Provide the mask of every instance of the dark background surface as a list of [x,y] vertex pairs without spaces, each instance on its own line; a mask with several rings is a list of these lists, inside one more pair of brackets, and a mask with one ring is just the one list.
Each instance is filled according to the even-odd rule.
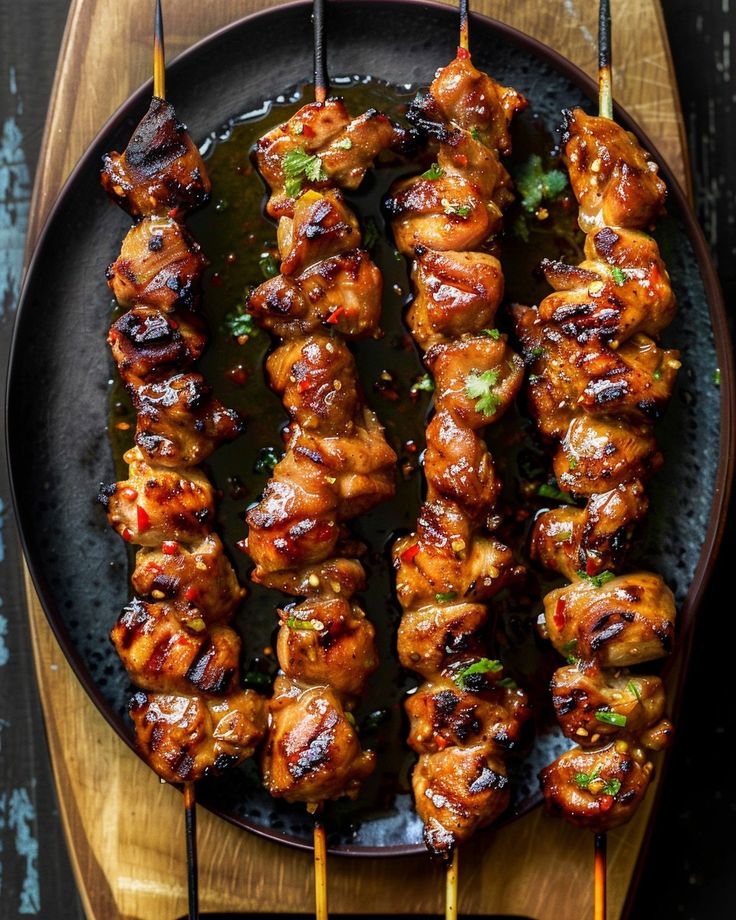
[[[732,507],[719,565],[700,614],[675,747],[632,917],[714,920],[736,916],[736,836],[732,833],[736,812],[736,784],[731,744],[736,732],[736,705],[731,694],[733,665],[726,618],[733,609],[729,568],[736,516]],[[31,649],[23,605],[16,531],[9,508],[9,492],[2,444],[0,458],[0,920],[32,916],[57,920],[82,920],[83,914],[74,886],[59,823],[33,671]],[[736,293],[736,80],[731,65],[731,27],[736,25],[736,0],[662,0],[679,83],[690,148],[697,212],[720,272],[728,311]],[[30,193],[59,46],[68,7],[68,0],[0,0],[0,367],[4,376],[15,304],[17,298]],[[725,633],[716,632],[722,619]]]

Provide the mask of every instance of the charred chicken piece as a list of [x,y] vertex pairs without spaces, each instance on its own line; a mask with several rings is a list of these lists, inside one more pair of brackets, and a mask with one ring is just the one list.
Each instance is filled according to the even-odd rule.
[[199,151],[182,124],[178,121],[173,106],[161,98],[154,97],[148,111],[136,129],[123,153],[114,152],[103,156],[102,184],[112,199],[134,217],[143,217],[154,214],[162,215],[173,209],[187,211],[204,203],[209,197],[211,185]]
[[195,781],[218,773],[252,756],[266,731],[267,709],[265,701],[252,690],[239,690],[218,699],[199,696],[136,692],[129,705],[129,711],[136,728],[136,740],[139,751],[160,777],[172,783]]
[[355,730],[335,692],[327,685],[304,685],[285,676],[276,679],[271,706],[271,727],[262,757],[264,781],[272,795],[293,802],[317,803],[344,796],[355,798],[361,783],[374,768],[375,754],[362,750]]
[[241,642],[236,632],[228,627],[216,624],[196,630],[192,621],[188,619],[188,625],[183,625],[174,606],[165,602],[150,603],[135,598],[123,611],[112,630],[111,638],[118,654],[135,684],[145,690],[156,692],[223,694],[234,690],[237,679]]
[[218,536],[209,534],[199,542],[188,547],[178,543],[173,546],[167,544],[166,550],[156,547],[146,547],[139,550],[136,556],[136,566],[132,576],[132,584],[137,594],[158,601],[167,601],[176,608],[176,615],[183,624],[196,631],[212,623],[230,620],[246,593],[239,583]]
[[180,222],[168,217],[153,216],[146,218],[131,228],[124,240],[119,257],[107,269],[108,283],[118,303],[125,308],[141,305],[167,312],[183,309],[192,310],[198,306],[202,273],[208,264],[199,247]]
[[138,447],[127,451],[123,458],[129,466],[129,479],[101,489],[100,499],[107,509],[109,523],[126,541],[149,547],[156,547],[177,542],[197,543],[209,532],[214,513],[214,490],[206,476],[197,469],[174,470],[153,466],[146,461]]
[[293,217],[285,217],[280,220],[277,234],[279,250],[282,255],[281,274],[288,277],[297,276],[316,263],[358,248],[361,240],[357,218],[345,203],[342,194],[335,189],[323,193],[307,192],[300,197],[294,207]]
[[205,460],[221,443],[232,440],[244,431],[244,422],[236,411],[226,407],[216,399],[200,374],[190,373],[176,375],[160,382],[145,384],[133,392],[133,400],[137,413],[136,444],[149,462],[156,465],[179,468],[192,466]]

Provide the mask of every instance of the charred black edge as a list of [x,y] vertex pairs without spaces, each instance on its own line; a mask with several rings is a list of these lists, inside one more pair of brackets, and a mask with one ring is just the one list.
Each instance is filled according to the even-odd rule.
[[[715,566],[726,523],[736,455],[736,391],[734,385],[734,359],[723,297],[707,244],[683,190],[650,139],[620,106],[614,105],[616,121],[636,135],[660,166],[660,173],[669,187],[670,199],[681,216],[699,266],[709,306],[721,376],[719,463],[715,482],[714,499],[702,548],[688,594],[680,611],[678,645],[671,683],[674,689],[672,713],[679,709],[686,668],[691,649],[694,617]],[[43,250],[50,245],[55,217],[67,199],[73,197],[77,177],[89,171],[97,172],[100,151],[125,142],[125,134],[130,128],[130,112],[146,111],[151,91],[150,80],[129,97],[102,128],[64,184],[45,221],[36,241],[27,241],[27,252],[35,242],[18,305],[7,371],[5,413],[7,455],[12,499],[25,560],[51,629],[80,682],[106,720],[131,750],[136,751],[133,738],[123,721],[110,711],[59,617],[52,601],[52,588],[37,561],[28,553],[35,521],[18,506],[17,496],[23,473],[23,421],[12,419],[13,393],[23,387],[19,365],[22,353],[19,331],[22,321],[30,321],[33,305],[28,292],[36,264],[42,261]],[[483,15],[474,14],[475,29],[490,30],[525,53],[537,57],[566,77],[593,106],[597,98],[597,85],[575,65],[534,38]],[[202,51],[222,38],[247,29],[250,22],[265,16],[279,20],[283,15],[311,9],[311,1],[301,0],[261,11],[226,26],[190,47],[170,64],[166,71],[175,79]],[[342,845],[329,848],[330,854],[357,857],[388,857],[427,854],[423,843],[378,847]],[[311,842],[241,820],[219,810],[216,804],[205,800],[199,803],[220,817],[263,838],[311,852]],[[351,5],[392,10],[409,5],[429,9],[455,23],[455,10],[435,0],[354,0]],[[632,910],[635,888],[646,860],[638,859],[625,907],[624,918]],[[642,856],[646,851],[654,823],[650,820],[642,847]],[[663,783],[659,784],[654,805],[656,810]],[[17,438],[11,436],[15,425],[20,427]],[[14,444],[18,443],[18,457],[14,458]]]

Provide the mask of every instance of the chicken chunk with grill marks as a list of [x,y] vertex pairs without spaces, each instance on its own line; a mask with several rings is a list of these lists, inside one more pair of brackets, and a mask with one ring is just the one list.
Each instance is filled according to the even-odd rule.
[[366,583],[366,573],[358,558],[348,558],[350,553],[362,554],[364,547],[341,543],[337,546],[335,557],[313,565],[304,566],[297,569],[277,571],[269,573],[268,580],[269,587],[287,594],[298,597],[309,597],[331,593],[348,597],[363,589]]
[[542,771],[540,776],[546,809],[550,814],[563,816],[569,823],[601,833],[619,826],[630,820],[644,796],[652,777],[654,768],[643,749],[626,735],[602,749],[586,750],[576,747],[565,753]]
[[117,260],[110,265],[107,271],[108,284],[119,304],[124,307],[142,305],[168,312],[179,309],[195,309],[199,301],[202,272],[208,264],[199,247],[182,224],[171,218],[154,216],[143,220],[131,228],[124,240]]
[[214,490],[206,476],[198,469],[174,470],[154,466],[148,463],[137,447],[127,451],[122,460],[129,465],[129,479],[110,486],[102,486],[99,499],[106,507],[110,524],[126,541],[152,547],[178,542],[197,543],[209,532],[214,513]]
[[[481,741],[496,751],[508,751],[518,743],[522,727],[530,715],[526,693],[510,687],[498,687],[492,678],[497,675],[479,674],[471,676],[478,681],[472,689],[462,689],[449,677],[436,678],[420,686],[417,691],[407,698],[405,708],[410,721],[409,746],[419,754],[439,752],[451,745],[463,746]],[[458,665],[464,667],[473,662],[466,660]]]
[[137,411],[136,444],[150,463],[179,468],[197,464],[205,460],[220,444],[235,439],[244,429],[244,422],[235,410],[229,409],[216,399],[200,374],[190,373],[176,375],[160,382],[145,384],[133,392],[133,401]]
[[434,603],[410,609],[405,612],[399,625],[397,647],[401,665],[429,679],[437,675],[445,666],[448,659],[465,658],[482,652],[484,645],[482,636],[488,617],[488,611],[485,605],[459,602],[448,604]]
[[652,238],[638,231],[606,227],[586,236],[585,251],[586,259],[576,267],[556,261],[544,260],[542,264],[546,279],[556,292],[545,297],[539,306],[539,316],[543,321],[557,323],[566,334],[582,338],[596,337],[607,342],[620,342],[639,332],[654,337],[673,320],[676,305],[668,274],[656,243]]
[[476,189],[486,202],[494,225],[501,219],[502,211],[514,200],[512,179],[494,151],[468,132],[461,130],[448,130],[441,134],[437,158],[437,167],[448,176],[456,176],[463,179]]
[[437,344],[444,343],[468,333],[478,333],[484,329],[493,327],[496,312],[503,296],[504,282],[500,265],[496,257],[483,253],[424,250],[420,249],[416,256],[412,274],[416,295],[407,313],[407,321],[414,337],[424,351]]
[[141,596],[170,602],[176,609],[178,619],[194,628],[230,619],[247,592],[239,583],[218,536],[210,533],[199,542],[189,547],[178,544],[174,547],[167,546],[166,552],[157,547],[144,547],[136,554],[136,566],[131,579],[135,592]]
[[123,153],[112,152],[104,156],[101,178],[103,186],[113,200],[134,217],[141,217],[153,214],[165,214],[172,209],[188,210],[203,204],[209,197],[211,185],[199,151],[176,116],[173,106],[161,98],[153,97],[148,111],[137,127]]
[[279,222],[277,234],[278,249],[282,257],[280,269],[282,275],[290,277],[299,276],[312,265],[359,247],[361,242],[358,220],[355,215],[347,206],[341,193],[335,189],[321,194],[314,192],[307,192],[300,197],[295,205],[293,218],[282,218]]
[[195,695],[137,692],[130,701],[129,712],[136,728],[136,742],[139,750],[158,775],[172,783],[195,781],[220,772],[253,755],[266,730],[267,712],[266,701],[252,690],[241,690],[216,699]]
[[122,380],[129,388],[136,389],[146,382],[158,381],[170,376],[174,370],[186,370],[201,357],[207,338],[203,322],[195,313],[164,313],[153,307],[137,306],[117,319],[111,326],[108,336],[108,341]]
[[514,115],[527,107],[527,100],[514,89],[501,86],[489,76],[475,68],[467,51],[460,49],[456,58],[445,67],[439,70],[427,93],[420,96],[410,107],[408,118],[417,127],[433,135],[446,128],[447,123],[453,124],[467,131],[488,147],[504,155],[510,154],[511,140],[508,127]]
[[572,654],[584,662],[595,662],[600,667],[613,668],[630,666],[659,658],[670,653],[673,643],[676,612],[673,594],[658,574],[635,572],[604,581],[599,586],[594,579],[586,578],[548,593],[544,600],[544,620],[548,637],[561,655]]
[[[303,106],[286,122],[276,127],[260,138],[256,145],[257,166],[271,192],[267,207],[268,214],[275,219],[292,215],[296,194],[303,189],[323,188],[331,185],[349,189],[357,188],[375,159],[384,149],[401,144],[404,132],[394,126],[386,116],[371,109],[352,120],[341,98],[330,98],[322,102],[316,102]],[[303,161],[312,156],[310,172],[289,167],[295,154],[302,154]],[[295,196],[287,181],[291,178],[298,183]]]
[[490,210],[477,189],[466,180],[457,176],[444,176],[434,179],[419,176],[401,180],[392,187],[390,194],[384,201],[384,207],[390,217],[395,242],[399,251],[410,258],[420,249],[443,251],[472,250],[477,248],[498,228],[500,216]]
[[434,346],[426,353],[425,362],[435,380],[435,401],[455,417],[462,426],[475,430],[498,420],[515,399],[523,381],[523,364],[504,339],[481,335]]
[[135,598],[122,612],[111,632],[111,639],[132,681],[144,690],[157,692],[222,694],[232,691],[237,680],[241,644],[238,634],[229,627],[215,624],[196,630],[181,624],[175,606],[166,602],[150,603]]
[[262,757],[264,783],[272,795],[294,802],[318,803],[343,796],[355,798],[362,782],[372,771],[375,763],[375,753],[361,749],[357,734],[337,696],[329,686],[306,686],[281,675],[275,682],[271,706],[271,728]]
[[602,670],[598,668],[571,665],[558,669],[553,675],[551,683],[552,700],[559,723],[565,735],[583,747],[600,745],[622,734],[630,733],[638,735],[663,719],[666,703],[663,681],[657,676],[633,675],[626,670],[618,671]]
[[580,206],[579,223],[585,233],[604,226],[640,228],[649,226],[663,213],[667,187],[658,175],[658,167],[632,134],[610,119],[588,115],[579,108],[566,113],[565,153],[572,189]]
[[340,597],[318,596],[280,611],[281,627],[278,634],[277,647],[278,660],[283,670],[296,680],[311,684],[329,684],[338,694],[351,696],[361,694],[368,676],[376,670],[378,662],[374,639],[376,630],[358,605]]
[[317,262],[295,277],[278,276],[263,283],[249,295],[248,310],[257,320],[259,324],[281,338],[292,339],[329,328],[348,338],[376,337],[379,333],[382,289],[381,273],[364,250],[354,249]]
[[621,563],[628,546],[634,524],[643,518],[648,508],[648,501],[641,481],[635,480],[606,491],[592,494],[584,508],[567,506],[547,511],[537,517],[532,531],[531,554],[547,568],[560,573],[573,580],[581,570],[590,575],[616,570]]
[[450,746],[443,750],[420,756],[412,775],[416,809],[424,825],[423,835],[427,848],[436,855],[449,856],[455,845],[468,839],[479,829],[495,821],[508,807],[510,796],[506,767],[503,755],[484,742],[469,746]]

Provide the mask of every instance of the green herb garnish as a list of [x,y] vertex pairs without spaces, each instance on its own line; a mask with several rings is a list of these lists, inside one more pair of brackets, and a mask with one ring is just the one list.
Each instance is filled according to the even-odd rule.
[[448,602],[454,600],[457,596],[457,592],[452,592],[442,593],[440,592],[435,594],[435,598],[437,602]]
[[502,666],[501,661],[482,658],[473,664],[455,674],[453,678],[454,682],[462,689],[467,689],[467,679],[473,676],[488,673],[496,673],[502,670]]
[[475,410],[487,416],[493,415],[498,407],[500,400],[492,391],[498,382],[499,372],[492,369],[481,373],[473,372],[466,377],[465,393],[469,399],[475,400]]
[[433,180],[441,178],[445,173],[444,169],[441,168],[437,162],[433,162],[429,168],[425,172],[421,174],[421,178]]
[[595,713],[595,718],[600,722],[619,727],[625,727],[627,723],[627,717],[619,713],[607,710],[597,710]]
[[640,704],[642,702],[642,698],[638,686],[632,681],[628,681],[627,688],[629,691],[637,700]]
[[443,207],[445,215],[451,215],[458,216],[464,219],[468,217],[472,210],[472,206],[449,201],[448,199],[442,199],[441,203]]
[[279,274],[279,263],[275,256],[269,253],[262,255],[259,261],[259,266],[263,276],[266,280],[275,277]]
[[567,458],[568,462],[568,466],[570,470],[576,470],[578,463],[577,458],[573,456],[568,456]]
[[531,213],[536,212],[543,200],[553,200],[561,195],[567,187],[567,176],[561,171],[556,169],[544,170],[541,156],[533,154],[517,173],[515,179],[516,185],[522,197],[521,204],[524,209]]
[[518,685],[511,677],[506,677],[501,679],[496,682],[496,686],[514,690],[518,689]]
[[662,376],[662,372],[660,368],[657,368],[653,373],[652,375],[654,380],[661,380]]
[[303,147],[290,149],[284,156],[281,163],[286,182],[286,192],[291,197],[295,197],[301,189],[303,177],[312,182],[325,181],[328,177],[321,159],[316,155],[309,155]]
[[286,621],[287,628],[298,630],[316,630],[322,627],[322,624],[317,621],[311,619],[307,620],[294,617],[289,617]]
[[334,146],[340,149],[349,150],[353,148],[353,143],[351,139],[346,137],[341,140],[335,142]]
[[540,358],[546,354],[546,350],[542,346],[538,346],[533,348],[530,353],[533,358]]
[[578,659],[573,653],[577,650],[578,639],[572,639],[563,645],[562,650],[569,664],[576,664]]
[[298,177],[286,179],[285,186],[285,192],[289,197],[294,198],[298,196],[302,187],[302,180]]
[[564,492],[554,483],[547,482],[538,486],[537,493],[539,497],[553,499],[570,503],[573,500],[569,493]]
[[583,789],[587,789],[590,784],[599,777],[601,768],[598,764],[591,773],[580,772],[575,775],[574,779],[579,788]]
[[625,275],[623,271],[617,266],[613,266],[611,269],[611,274],[614,282],[616,286],[624,286],[627,280]]
[[272,472],[280,460],[275,448],[269,446],[260,449],[258,456],[254,464],[254,472],[262,474]]
[[480,133],[477,127],[472,127],[470,130],[470,134],[473,139],[478,142],[482,142]]
[[713,376],[713,381],[716,386],[720,387],[721,381],[721,372],[720,368],[715,368]]
[[621,781],[615,778],[607,781],[601,791],[605,794],[614,797],[617,795],[621,788]]
[[486,329],[481,330],[482,334],[483,334],[492,338],[495,340],[499,340],[501,336],[500,330],[496,328]]
[[232,337],[237,338],[250,336],[256,331],[254,319],[251,315],[238,311],[239,312],[230,313],[226,315],[224,323],[226,329]]
[[371,216],[364,219],[363,238],[363,246],[367,249],[372,251],[374,247],[380,238],[380,235],[375,221]]
[[414,382],[409,391],[414,394],[418,392],[427,392],[432,393],[435,389],[435,384],[430,374],[425,374]]
[[577,574],[579,578],[590,581],[598,589],[608,582],[616,578],[615,573],[607,570],[595,575],[589,575],[583,570],[578,570]]

